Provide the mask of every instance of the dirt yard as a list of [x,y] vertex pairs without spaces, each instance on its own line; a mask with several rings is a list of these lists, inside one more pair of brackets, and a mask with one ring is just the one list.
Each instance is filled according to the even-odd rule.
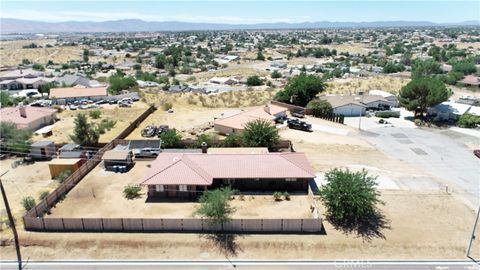
[[[415,193],[402,191],[382,192],[382,199],[386,204],[381,207],[390,223],[390,228],[382,231],[385,237],[366,241],[353,235],[346,235],[334,229],[329,223],[325,221],[326,235],[247,235],[235,237],[236,255],[229,255],[230,259],[292,260],[379,259],[465,259],[466,246],[470,238],[471,228],[476,215],[452,195]],[[225,259],[224,253],[210,240],[196,234],[133,234],[111,233],[94,234],[82,233],[38,233],[21,231],[22,255],[30,260],[79,259],[139,260],[143,259],[168,260],[198,260]],[[15,259],[13,243],[6,247],[0,247],[0,260]]]
[[346,95],[353,95],[360,91],[368,92],[370,90],[376,90],[374,89],[382,90],[393,93],[393,94],[397,94],[402,87],[406,85],[410,81],[407,79],[399,78],[387,76],[377,76],[375,77],[356,78],[338,79],[327,83],[327,93],[331,94]]
[[[135,102],[131,108],[120,108],[116,105],[105,104],[98,110],[101,110],[101,115],[99,119],[93,119],[89,116],[89,121],[96,123],[100,122],[103,119],[107,119],[116,121],[115,127],[100,136],[99,141],[105,143],[109,142],[121,132],[142,113],[148,108],[148,105],[142,102]],[[68,143],[72,142],[69,136],[73,133],[74,125],[74,120],[77,114],[84,113],[88,116],[89,112],[96,109],[78,110],[72,111],[67,109],[62,112],[57,114],[57,116],[60,120],[55,123],[52,130],[54,135],[46,138],[40,135],[35,135],[32,141],[51,140],[57,143]]]
[[[14,216],[17,221],[17,226],[23,227],[21,219],[25,211],[21,203],[23,197],[32,196],[38,203],[40,193],[44,191],[52,191],[57,187],[58,183],[57,181],[51,179],[51,178],[48,166],[48,162],[36,162],[31,165],[19,166],[13,169],[11,165],[16,159],[11,158],[0,161],[0,174],[7,172],[1,179],[7,194],[8,199]],[[0,206],[0,216],[2,221],[7,219],[5,207],[2,199]],[[0,231],[1,239],[12,234],[9,230],[4,230],[6,229],[2,223],[2,230]]]
[[[105,217],[118,218],[122,217],[135,218],[191,218],[199,204],[195,202],[146,202],[146,186],[141,197],[133,200],[128,200],[123,197],[123,187],[129,184],[138,184],[142,179],[148,169],[149,161],[138,161],[132,169],[126,174],[120,174],[106,171],[99,165],[72,191],[67,195],[65,200],[56,206],[49,217]],[[272,195],[267,196],[255,195],[256,196],[245,195],[242,200],[239,195],[235,197],[231,204],[236,210],[233,217],[238,218],[306,218],[311,217],[309,208],[310,204],[307,196],[292,196],[290,201],[275,202]],[[75,206],[82,205],[82,207]]]

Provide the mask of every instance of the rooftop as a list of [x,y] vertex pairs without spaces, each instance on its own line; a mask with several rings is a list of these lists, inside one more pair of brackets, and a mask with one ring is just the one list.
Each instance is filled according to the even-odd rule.
[[103,96],[107,96],[107,87],[84,88],[75,87],[70,87],[66,88],[51,88],[49,98],[69,98],[84,97]]

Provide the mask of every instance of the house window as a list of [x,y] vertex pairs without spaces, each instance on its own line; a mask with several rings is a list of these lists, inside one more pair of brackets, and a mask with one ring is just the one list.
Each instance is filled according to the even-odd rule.
[[155,185],[156,192],[163,192],[164,190],[164,186],[162,185]]
[[298,180],[295,178],[286,178],[285,181],[288,182],[294,182]]
[[184,192],[188,191],[187,190],[187,185],[179,185],[179,191]]

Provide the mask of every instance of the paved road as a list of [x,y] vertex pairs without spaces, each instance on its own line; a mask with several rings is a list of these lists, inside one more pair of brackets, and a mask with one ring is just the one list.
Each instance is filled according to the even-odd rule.
[[[294,270],[311,269],[319,270],[328,269],[368,269],[411,270],[421,270],[425,269],[434,270],[475,270],[480,269],[479,265],[475,264],[470,261],[446,261],[440,262],[418,261],[350,261],[346,262],[342,261],[318,262],[255,262],[241,261],[187,262],[130,262],[31,262],[22,269],[39,270],[56,270],[60,269],[81,270],[117,269],[121,270],[125,269],[193,269],[211,269],[215,270],[226,269],[264,269],[275,270],[290,269]],[[0,267],[3,270],[12,270],[17,269],[17,264],[12,262],[7,263],[1,262]]]
[[461,194],[471,202],[473,207],[477,208],[480,201],[480,159],[474,156],[472,151],[462,144],[444,135],[426,130],[417,128],[399,127],[393,127],[389,126],[370,129],[361,133],[364,138],[388,155],[411,164],[439,179],[445,184],[448,184],[450,189],[455,192]]

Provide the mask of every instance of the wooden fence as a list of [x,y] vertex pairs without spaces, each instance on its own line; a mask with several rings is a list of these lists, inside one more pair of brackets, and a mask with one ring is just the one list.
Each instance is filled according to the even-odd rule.
[[24,216],[25,229],[32,231],[57,232],[135,232],[139,233],[154,232],[175,232],[198,233],[217,233],[221,232],[232,233],[277,233],[314,234],[323,233],[323,228],[321,219],[234,219],[221,225],[211,225],[208,220],[191,218],[181,219],[152,219],[148,218],[144,219],[140,218],[42,218],[30,217]]
[[136,128],[152,113],[156,110],[156,107],[152,105],[136,119],[124,130],[116,137],[114,138],[117,139],[124,139]]

